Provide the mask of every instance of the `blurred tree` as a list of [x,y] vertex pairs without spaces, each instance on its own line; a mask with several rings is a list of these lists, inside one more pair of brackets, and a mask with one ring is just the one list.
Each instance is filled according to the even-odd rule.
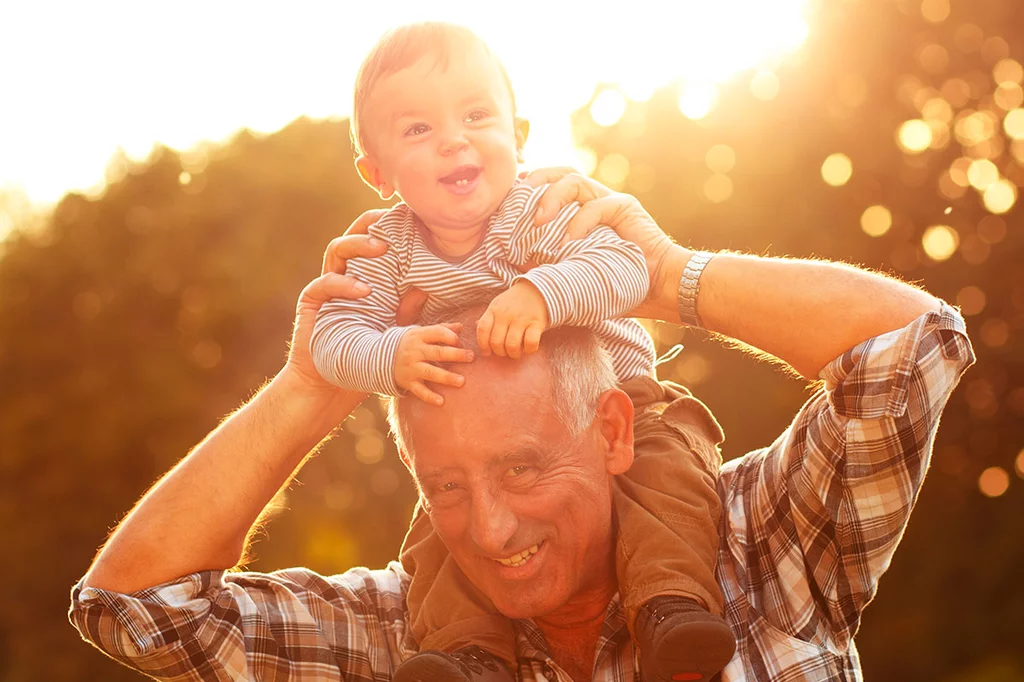
[[[1024,58],[1022,8],[1015,2],[894,1],[817,3],[810,40],[798,58],[753,78],[756,97],[744,81],[725,85],[711,114],[694,122],[680,114],[678,89],[665,89],[644,103],[630,103],[616,125],[601,127],[584,108],[573,117],[581,143],[596,151],[598,177],[637,195],[664,227],[681,241],[704,247],[844,259],[901,275],[964,307],[980,359],[946,409],[932,471],[906,536],[858,638],[868,679],[1019,679],[1024,666],[1019,644],[1024,598],[1017,576],[1024,556],[1021,476],[1013,472],[1024,420],[1024,275],[1018,265],[1023,241],[1020,203],[998,217],[986,210],[981,193],[966,185],[964,159],[991,159],[1001,175],[1021,188],[1024,149],[987,117],[1017,91],[997,88],[994,71],[1003,58]],[[274,135],[259,137],[243,132],[226,144],[177,153],[160,148],[143,165],[115,156],[102,197],[66,196],[44,225],[17,230],[0,249],[0,530],[4,555],[0,575],[7,592],[0,607],[0,680],[138,680],[84,646],[64,618],[69,590],[112,525],[149,485],[282,363],[296,294],[317,272],[322,247],[373,199],[352,171],[346,124],[300,119]],[[251,567],[261,571],[300,563],[329,574],[360,563],[379,566],[396,556],[415,496],[393,450],[378,406],[372,400],[347,421],[346,430],[306,467]],[[660,325],[654,330],[663,349],[682,339],[687,350],[662,373],[692,386],[724,422],[729,458],[767,443],[780,432],[808,393],[804,384],[692,333]],[[925,121],[931,141],[921,153],[909,154],[896,143],[897,130],[907,120]],[[1010,474],[1009,489],[991,499],[979,491],[979,476],[991,466]],[[876,204],[888,208],[892,226],[861,225],[863,212]],[[823,180],[823,162],[837,152],[849,159],[853,174],[843,183],[842,158]],[[921,241],[928,227],[952,227],[927,246]],[[944,238],[956,248],[951,258],[939,260]]]

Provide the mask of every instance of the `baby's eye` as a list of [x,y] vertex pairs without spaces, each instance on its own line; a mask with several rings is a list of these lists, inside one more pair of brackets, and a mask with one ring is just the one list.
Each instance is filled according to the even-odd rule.
[[405,132],[405,136],[417,136],[423,134],[429,130],[427,124],[417,123],[407,128]]
[[475,122],[481,120],[485,118],[489,115],[486,110],[478,109],[480,110],[475,110],[469,113],[466,117],[466,122]]

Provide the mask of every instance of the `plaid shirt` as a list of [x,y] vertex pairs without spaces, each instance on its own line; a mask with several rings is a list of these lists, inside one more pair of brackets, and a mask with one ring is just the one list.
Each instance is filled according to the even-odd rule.
[[[737,654],[723,672],[722,680],[862,680],[854,639],[863,609],[872,598],[904,531],[926,471],[941,412],[960,376],[975,359],[960,315],[945,303],[940,311],[923,315],[905,328],[866,341],[829,364],[821,373],[826,385],[809,399],[787,430],[771,446],[725,464],[718,484],[723,506],[718,577],[726,598],[726,616],[738,639]],[[129,595],[76,585],[69,617],[82,636],[114,659],[162,680],[389,681],[396,666],[415,652],[404,598],[410,579],[397,562],[380,571],[357,568],[329,578],[300,567],[267,574],[203,572]],[[611,602],[597,649],[593,680],[603,682],[640,680],[634,650],[618,600]],[[548,655],[542,634],[531,621],[516,621],[519,680],[570,682],[568,677]]]

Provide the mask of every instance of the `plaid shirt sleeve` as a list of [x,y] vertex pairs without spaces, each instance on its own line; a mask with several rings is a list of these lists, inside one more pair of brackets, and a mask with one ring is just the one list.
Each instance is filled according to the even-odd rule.
[[725,522],[719,569],[729,617],[739,638],[738,655],[726,670],[728,679],[805,679],[804,675],[835,675],[837,679],[860,679],[854,638],[864,606],[870,602],[902,536],[925,476],[942,408],[974,356],[961,316],[945,303],[939,311],[927,313],[904,328],[867,340],[836,359],[821,372],[825,385],[805,405],[784,434],[769,447],[725,464],[720,482]]
[[205,571],[129,595],[78,585],[73,589],[69,618],[84,638],[116,661],[159,680],[277,680],[281,682],[365,682],[390,678],[393,668],[415,648],[406,624],[405,597],[408,577],[396,562],[384,570],[353,569],[339,576],[322,576],[300,567],[267,574]]

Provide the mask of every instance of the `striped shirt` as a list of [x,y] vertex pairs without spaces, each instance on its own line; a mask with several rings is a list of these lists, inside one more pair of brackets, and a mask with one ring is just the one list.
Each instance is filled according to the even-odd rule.
[[[717,577],[726,597],[726,617],[738,639],[737,653],[721,675],[725,682],[745,680],[863,680],[854,635],[903,534],[927,470],[941,411],[974,355],[959,313],[944,304],[941,311],[927,313],[906,327],[863,342],[829,364],[820,374],[826,384],[805,403],[793,422],[772,445],[726,463],[717,484],[723,507]],[[70,619],[82,636],[115,660],[162,680],[276,680],[280,682],[382,682],[391,679],[395,667],[415,652],[405,600],[410,578],[396,561],[383,570],[354,569],[329,578],[301,568],[267,574],[201,572],[129,595],[78,585],[73,589]],[[610,602],[598,643],[592,679],[598,682],[638,682],[634,650],[618,600]],[[532,620],[515,621],[519,681],[571,682],[548,652],[542,634]]]
[[395,326],[398,301],[412,287],[428,293],[425,315],[479,292],[500,293],[522,279],[534,284],[544,299],[552,328],[566,325],[591,327],[610,354],[619,382],[654,373],[655,349],[651,337],[635,319],[619,317],[641,303],[648,293],[648,278],[643,251],[604,226],[582,239],[560,246],[566,225],[580,208],[574,203],[564,207],[553,221],[538,228],[532,224],[537,205],[547,186],[536,189],[521,183],[514,186],[490,221],[482,243],[462,261],[453,263],[433,253],[424,241],[421,224],[407,204],[398,204],[369,229],[369,233],[387,243],[390,249],[381,257],[350,260],[346,272],[371,285],[372,294],[357,300],[332,299],[320,309],[311,344],[313,358],[320,375],[341,388],[394,396],[401,392],[394,379],[394,359],[400,340],[409,327]]

